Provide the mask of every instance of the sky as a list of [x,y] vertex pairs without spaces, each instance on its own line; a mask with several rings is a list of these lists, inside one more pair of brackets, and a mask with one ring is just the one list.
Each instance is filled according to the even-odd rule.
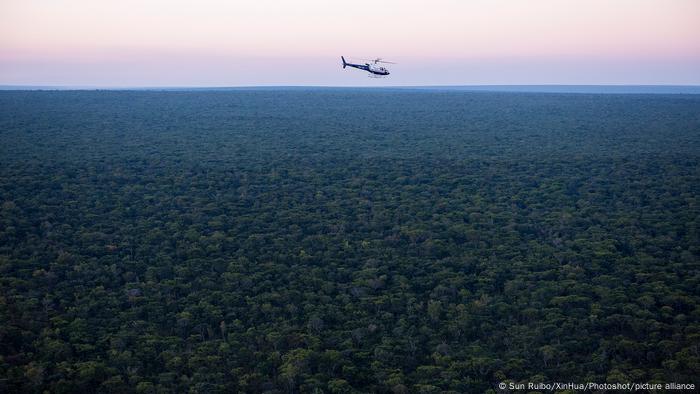
[[[292,0],[0,0],[0,85],[30,85],[116,87],[317,85],[324,86],[576,84],[655,84],[700,85],[700,0]],[[399,63],[388,67],[393,74],[383,79],[369,79],[362,71],[341,68],[340,55],[350,59],[381,57]]]

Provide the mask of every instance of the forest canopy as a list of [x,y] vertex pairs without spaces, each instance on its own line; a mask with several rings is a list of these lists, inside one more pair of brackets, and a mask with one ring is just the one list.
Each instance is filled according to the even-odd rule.
[[428,392],[482,392],[497,389],[497,382],[700,382],[700,96],[491,93],[395,90],[321,89],[311,90],[0,92],[0,392],[262,392],[273,393]]

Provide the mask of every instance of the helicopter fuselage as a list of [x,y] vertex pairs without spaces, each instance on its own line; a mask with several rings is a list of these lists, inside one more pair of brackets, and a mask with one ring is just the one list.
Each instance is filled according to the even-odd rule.
[[348,67],[356,68],[362,70],[366,71],[372,74],[377,75],[385,76],[390,74],[388,70],[384,67],[376,64],[367,63],[363,64],[355,64],[346,62],[344,58],[341,57],[343,64],[343,68]]

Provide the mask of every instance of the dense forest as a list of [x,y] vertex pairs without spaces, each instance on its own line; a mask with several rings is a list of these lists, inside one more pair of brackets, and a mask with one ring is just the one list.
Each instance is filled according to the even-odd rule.
[[78,91],[0,92],[0,392],[277,393],[381,393],[498,392],[498,382],[700,382],[700,95],[640,95],[546,94],[374,89],[246,89],[223,91]]

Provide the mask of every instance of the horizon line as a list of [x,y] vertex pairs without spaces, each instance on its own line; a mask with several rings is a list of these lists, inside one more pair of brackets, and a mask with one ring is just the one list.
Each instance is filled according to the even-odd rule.
[[442,90],[484,92],[558,93],[587,93],[630,94],[700,94],[700,84],[573,84],[487,84],[465,85],[383,85],[379,86],[365,85],[354,86],[350,85],[242,85],[226,86],[186,85],[180,86],[176,85],[166,86],[129,85],[119,86],[89,85],[0,85],[0,91],[214,91],[237,90],[288,90],[357,89],[370,90],[374,89],[419,90]]

